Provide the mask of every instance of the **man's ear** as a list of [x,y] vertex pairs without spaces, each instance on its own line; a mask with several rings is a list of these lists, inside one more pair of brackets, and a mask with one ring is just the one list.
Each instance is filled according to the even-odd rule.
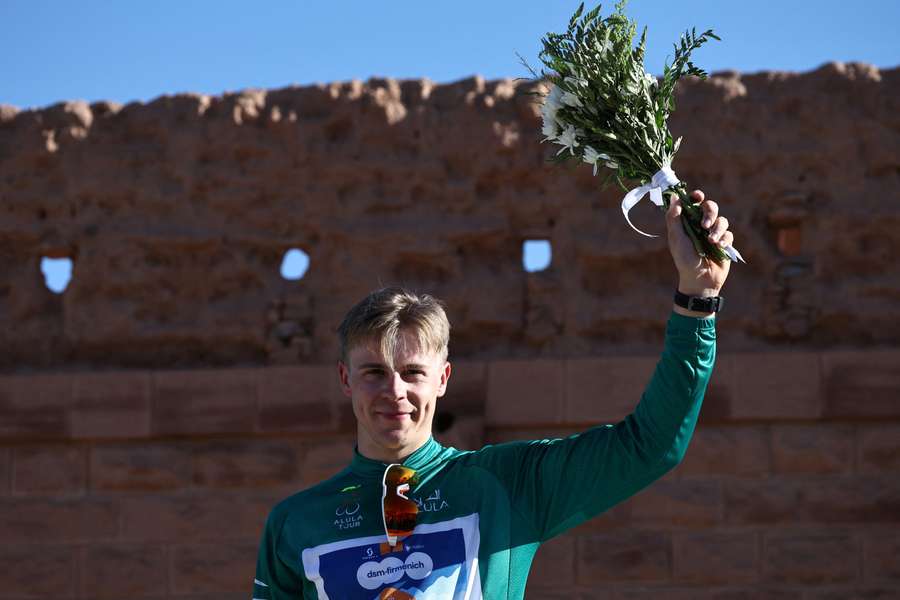
[[440,384],[438,390],[437,397],[441,397],[445,394],[447,386],[452,370],[450,362],[446,362],[443,368],[441,375],[441,379]]
[[342,361],[338,361],[338,370],[341,388],[345,396],[351,397],[352,393],[349,381],[350,375],[348,366]]

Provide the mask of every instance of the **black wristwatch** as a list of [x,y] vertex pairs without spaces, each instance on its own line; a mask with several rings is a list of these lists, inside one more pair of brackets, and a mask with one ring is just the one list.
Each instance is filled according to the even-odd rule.
[[721,311],[724,305],[724,296],[706,297],[687,296],[676,289],[674,297],[675,304],[692,311],[712,313]]

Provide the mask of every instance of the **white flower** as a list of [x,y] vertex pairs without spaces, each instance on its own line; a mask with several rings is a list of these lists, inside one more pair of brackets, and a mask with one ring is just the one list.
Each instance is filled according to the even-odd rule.
[[649,87],[650,86],[657,85],[658,83],[657,78],[652,75],[648,73],[645,73],[645,80]]
[[[583,160],[585,162],[593,165],[593,174],[596,176],[599,165],[599,161],[605,161],[606,166],[615,165],[615,163],[611,161],[610,157],[606,154],[597,152],[592,146],[585,146]],[[616,168],[614,166],[609,168]]]
[[593,164],[593,175],[596,176],[598,167],[597,161],[598,161],[600,155],[595,149],[590,146],[585,146],[583,158],[584,163]]
[[549,118],[549,119],[545,116],[542,129],[542,134],[545,136],[544,141],[550,140],[554,140],[559,134],[558,124],[554,118]]
[[545,123],[549,121],[557,121],[557,113],[558,107],[548,102],[545,102],[541,109],[542,116]]
[[582,102],[577,95],[571,92],[567,91],[562,94],[561,100],[563,104],[573,107],[579,108],[583,106]]
[[618,167],[617,163],[616,163],[612,161],[609,161],[605,163],[605,167],[606,166],[611,169],[617,169]]
[[574,157],[574,148],[579,145],[578,139],[577,139],[581,131],[576,129],[573,125],[567,125],[557,139],[557,143],[564,147],[557,152],[558,155],[568,148]]
[[561,107],[562,91],[559,87],[554,85],[544,100],[544,107],[548,110],[555,114],[556,111]]

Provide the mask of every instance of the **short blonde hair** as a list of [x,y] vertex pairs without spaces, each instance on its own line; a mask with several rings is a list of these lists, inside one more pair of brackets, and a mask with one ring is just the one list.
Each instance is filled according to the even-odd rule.
[[346,364],[351,349],[362,344],[376,344],[384,360],[392,367],[393,357],[398,345],[402,343],[401,333],[411,333],[416,339],[420,349],[438,354],[442,361],[446,361],[448,353],[450,325],[441,301],[428,294],[417,294],[400,287],[387,287],[372,292],[349,311],[338,328],[340,343],[341,358]]

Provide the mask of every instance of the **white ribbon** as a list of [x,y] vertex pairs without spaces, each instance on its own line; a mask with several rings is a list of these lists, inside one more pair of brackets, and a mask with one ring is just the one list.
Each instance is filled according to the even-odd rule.
[[634,230],[643,235],[649,237],[658,237],[660,236],[648,234],[636,228],[631,222],[629,216],[630,210],[649,192],[651,201],[657,206],[664,207],[662,195],[662,191],[681,182],[669,165],[664,165],[660,170],[655,173],[649,183],[633,189],[627,193],[622,203],[622,210],[627,222]]
[[[629,211],[649,192],[651,201],[657,206],[664,207],[662,193],[661,192],[681,182],[669,165],[664,165],[661,169],[654,174],[650,182],[629,191],[624,198],[622,204],[622,210],[628,224],[633,229],[642,235],[649,237],[659,237],[659,236],[646,233],[636,228],[629,219]],[[737,249],[731,246],[722,248],[732,261],[745,262]]]

